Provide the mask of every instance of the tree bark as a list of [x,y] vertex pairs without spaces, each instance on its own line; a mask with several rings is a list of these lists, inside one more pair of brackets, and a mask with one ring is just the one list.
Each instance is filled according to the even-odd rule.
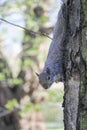
[[[66,44],[65,43],[64,61],[65,80],[65,84],[64,107],[64,122],[65,130],[87,130],[87,80],[86,82],[87,76],[86,60],[87,58],[87,48],[86,50],[87,45],[87,41],[86,36],[82,35],[86,33],[86,30],[83,29],[84,25],[85,22],[86,24],[85,14],[87,14],[87,11],[85,12],[84,8],[83,8],[84,6],[87,7],[87,3],[86,0],[68,0],[67,5],[67,28],[66,35],[67,35],[65,40]],[[87,10],[87,8],[85,8],[86,10]],[[84,17],[83,15],[84,13]]]
[[79,119],[78,121],[79,125],[79,129],[82,130],[87,130],[87,0],[81,0],[81,8],[82,6],[81,11],[81,23],[82,27],[81,38],[80,37],[81,41],[81,48],[80,46],[81,53],[81,57],[82,55],[81,60],[82,58],[81,62],[80,77],[80,91],[79,95],[80,93],[79,100]]

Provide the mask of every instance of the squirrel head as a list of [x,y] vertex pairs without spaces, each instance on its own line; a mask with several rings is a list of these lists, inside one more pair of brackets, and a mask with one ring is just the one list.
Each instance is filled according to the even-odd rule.
[[53,82],[57,82],[55,83],[62,81],[63,81],[63,79],[62,74],[59,74],[55,75],[51,72],[49,68],[45,68],[47,69],[39,74],[36,73],[39,78],[39,81],[43,88],[46,89],[50,88],[53,83]]
[[52,85],[53,81],[53,76],[50,72],[50,69],[49,68],[45,68],[47,69],[39,74],[36,73],[39,78],[39,81],[43,88],[47,89]]

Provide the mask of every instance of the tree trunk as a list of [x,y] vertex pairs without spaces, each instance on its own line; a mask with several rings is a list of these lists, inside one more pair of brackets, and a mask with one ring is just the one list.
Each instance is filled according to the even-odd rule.
[[87,0],[82,0],[81,6],[82,8],[81,10],[82,14],[81,23],[83,23],[82,26],[81,41],[81,50],[80,48],[82,57],[81,63],[82,63],[81,65],[80,78],[81,76],[80,81],[81,81],[80,84],[80,89],[79,104],[79,118],[78,123],[79,121],[80,130],[87,130]]
[[6,61],[2,53],[0,51],[0,74],[5,75],[2,77],[5,77],[1,79],[1,76],[0,79],[0,130],[20,130],[19,121],[19,117],[18,113],[14,111],[10,111],[5,108],[5,106],[8,102],[10,100],[14,99],[14,95],[15,95],[13,91],[12,93],[12,90],[14,86],[11,85],[9,81],[9,79],[12,79],[12,74]]
[[64,58],[65,64],[64,62],[65,80],[65,84],[64,107],[64,122],[65,130],[87,130],[87,87],[87,80],[86,82],[87,76],[86,60],[87,54],[87,48],[86,50],[87,45],[87,41],[86,36],[83,35],[86,34],[86,30],[85,30],[82,28],[86,26],[84,24],[86,20],[87,8],[83,8],[87,6],[87,4],[86,0],[85,0],[81,2],[81,0],[68,0],[67,5],[67,25],[66,38],[65,43],[66,41],[65,47]]

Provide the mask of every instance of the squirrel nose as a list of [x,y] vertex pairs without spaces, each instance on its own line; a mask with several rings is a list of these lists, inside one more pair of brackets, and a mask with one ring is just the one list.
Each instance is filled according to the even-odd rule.
[[47,84],[43,84],[42,86],[44,89],[48,89],[49,88]]

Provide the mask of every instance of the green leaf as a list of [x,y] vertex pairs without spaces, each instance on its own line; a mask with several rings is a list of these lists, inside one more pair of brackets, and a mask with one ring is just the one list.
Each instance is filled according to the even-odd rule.
[[23,84],[23,80],[20,78],[12,78],[14,79],[9,79],[10,84],[15,85],[22,85]]
[[0,73],[0,81],[7,79],[6,78],[4,73]]
[[11,99],[13,100],[9,100],[5,106],[8,110],[12,111],[14,108],[15,107],[19,104],[18,103],[16,99]]
[[25,59],[24,62],[24,66],[33,66],[34,65],[34,61],[30,59]]
[[41,111],[41,104],[37,104],[36,103],[35,108],[37,111]]

